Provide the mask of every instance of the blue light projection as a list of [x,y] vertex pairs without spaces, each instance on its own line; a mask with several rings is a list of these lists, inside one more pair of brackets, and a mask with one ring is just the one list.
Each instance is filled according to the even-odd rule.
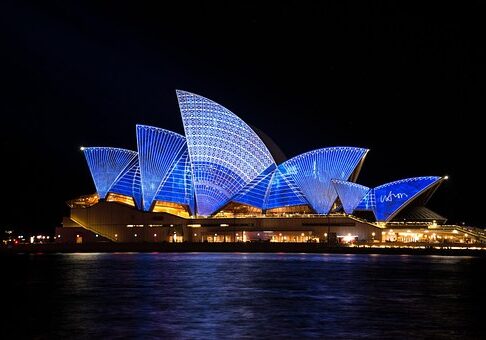
[[250,205],[257,208],[264,209],[269,185],[273,177],[273,174],[276,168],[273,164],[263,172],[244,187],[231,201]]
[[125,149],[106,147],[88,147],[83,149],[83,152],[88,164],[96,189],[100,199],[105,199],[109,189],[117,178],[130,164],[137,156],[137,152]]
[[356,183],[346,181],[338,180],[333,179],[332,182],[344,209],[345,213],[352,214],[356,207],[368,192],[369,192],[370,188]]
[[304,195],[293,181],[291,177],[287,175],[287,170],[281,165],[273,172],[273,176],[268,190],[266,200],[264,207],[264,210],[282,207],[301,205],[309,205],[309,204]]
[[167,178],[156,195],[154,200],[184,204],[188,206],[192,215],[194,212],[194,197],[192,188],[192,175],[190,165],[188,150],[186,148],[184,152],[171,170]]
[[132,197],[138,209],[143,209],[142,202],[142,195],[139,160],[137,156],[132,162],[127,171],[121,174],[110,189],[109,188],[109,192],[123,195]]
[[429,176],[427,177],[417,177],[404,179],[379,186],[373,189],[376,200],[376,206],[374,211],[377,221],[389,221],[403,208],[426,190],[439,182],[441,178],[436,176]]
[[210,216],[230,201],[249,205],[263,210],[308,204],[317,214],[328,214],[339,195],[345,213],[362,210],[373,211],[377,221],[389,221],[404,207],[425,192],[440,183],[440,177],[416,177],[385,184],[372,189],[348,181],[355,179],[368,149],[352,147],[334,147],[319,149],[299,155],[277,166],[265,144],[249,126],[233,113],[222,106],[204,97],[184,91],[176,91],[186,137],[164,129],[142,125],[136,127],[138,152],[110,147],[91,147],[83,149],[99,197],[104,200],[109,192],[133,197],[138,209],[149,210],[156,200],[187,205],[192,215]]
[[329,212],[337,198],[337,194],[331,182],[332,179],[348,180],[367,153],[367,149],[352,147],[332,147],[314,150],[297,156],[281,164],[302,191],[314,210],[320,214],[326,214]]
[[243,121],[233,113],[222,106],[204,97],[184,91],[177,90],[177,95],[184,127],[191,162],[197,209],[197,213],[204,216],[211,215],[225,204],[246,185],[271,165],[275,163],[270,153],[264,144],[254,131]]
[[370,211],[375,212],[376,206],[376,200],[375,196],[374,189],[370,189],[356,207],[355,210],[366,211]]
[[186,142],[183,136],[173,132],[164,129],[142,125],[137,125],[136,129],[138,153],[139,157],[142,187],[143,207],[144,211],[149,211],[156,196],[160,188],[165,182],[171,170],[183,155],[186,150]]

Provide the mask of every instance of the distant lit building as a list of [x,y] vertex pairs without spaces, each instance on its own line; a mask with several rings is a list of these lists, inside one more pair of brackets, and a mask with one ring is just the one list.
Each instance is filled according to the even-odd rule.
[[148,241],[153,242],[227,242],[260,240],[282,242],[334,241],[385,240],[389,235],[390,228],[410,230],[408,238],[424,237],[423,229],[444,224],[447,220],[423,206],[446,177],[429,176],[404,179],[371,188],[355,183],[369,149],[354,147],[330,147],[313,150],[286,160],[283,154],[267,136],[250,126],[226,108],[204,97],[184,91],[176,91],[183,122],[185,136],[161,128],[142,125],[136,125],[137,151],[108,147],[82,147],[83,151],[96,188],[96,193],[70,201],[71,215],[57,232],[59,241],[63,240],[62,234],[70,231],[79,243],[79,233],[86,230],[100,236],[95,238],[120,242]]

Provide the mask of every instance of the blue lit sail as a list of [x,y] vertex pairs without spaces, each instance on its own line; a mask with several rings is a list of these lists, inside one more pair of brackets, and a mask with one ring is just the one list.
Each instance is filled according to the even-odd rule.
[[186,150],[186,142],[184,137],[176,133],[164,129],[142,125],[137,125],[136,132],[142,187],[143,207],[145,211],[149,211],[160,188],[168,177],[172,169],[184,154]]
[[155,197],[155,200],[178,203],[187,205],[189,207],[191,214],[194,213],[194,197],[192,187],[192,176],[187,147],[182,155],[171,170],[165,182],[161,186]]
[[376,201],[376,206],[374,211],[377,221],[389,221],[403,208],[425,191],[430,188],[435,184],[438,184],[441,178],[436,176],[429,176],[425,177],[417,177],[404,179],[389,183],[379,186],[373,189]]
[[344,209],[345,213],[352,214],[355,209],[359,203],[365,196],[369,192],[370,188],[356,183],[346,181],[338,180],[333,179],[332,182]]
[[376,206],[376,201],[375,196],[374,189],[370,189],[356,207],[355,210],[364,211],[370,211],[375,212]]
[[197,213],[204,216],[211,215],[219,209],[244,187],[271,165],[275,163],[270,153],[264,144],[254,131],[243,121],[233,113],[222,106],[204,97],[184,91],[177,90],[177,94],[187,142],[191,164],[196,201]]
[[304,195],[293,181],[291,177],[287,175],[286,169],[281,165],[273,172],[273,176],[268,190],[264,207],[265,210],[269,209],[300,205],[308,205],[309,203],[304,196]]
[[109,190],[109,192],[129,196],[133,198],[137,208],[141,210],[143,209],[142,202],[142,195],[139,160],[137,156],[132,162],[127,171],[120,175],[113,185]]
[[244,187],[231,201],[250,205],[261,209],[265,209],[265,203],[269,185],[273,177],[276,166],[272,164],[272,165],[263,172]]
[[286,170],[288,174],[302,191],[314,210],[320,214],[326,214],[329,212],[337,198],[337,194],[331,182],[331,179],[348,180],[361,162],[368,151],[367,149],[351,147],[331,147],[314,150],[297,156],[281,164]]
[[83,149],[83,152],[86,159],[99,197],[102,199],[106,198],[109,189],[118,177],[130,164],[137,156],[137,152],[125,149],[106,147],[88,147]]
[[299,155],[277,166],[265,144],[249,126],[233,113],[217,103],[198,95],[178,90],[177,95],[186,137],[167,130],[151,126],[137,125],[136,130],[138,152],[110,147],[91,147],[83,149],[99,197],[104,200],[109,192],[132,197],[138,209],[149,211],[156,201],[186,205],[191,215],[210,216],[230,202],[245,204],[265,211],[285,207],[306,205],[319,214],[329,214],[338,197],[346,213],[350,214],[356,211],[372,211],[379,222],[390,221],[406,206],[420,196],[422,204],[428,198],[442,178],[433,176],[410,178],[389,183],[371,189],[354,183],[368,150],[354,147],[332,147],[319,149]]

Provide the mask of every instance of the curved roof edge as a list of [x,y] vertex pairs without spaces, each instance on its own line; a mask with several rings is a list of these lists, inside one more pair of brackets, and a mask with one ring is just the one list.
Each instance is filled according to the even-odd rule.
[[367,148],[359,163],[356,167],[354,171],[351,175],[349,179],[349,181],[354,182],[356,182],[358,178],[365,160],[367,155],[370,150],[368,149]]
[[85,147],[87,146],[82,146],[81,149],[83,152],[96,149],[101,150],[111,150],[125,152],[137,154],[137,151],[132,150],[124,148],[113,147],[103,146],[91,146]]
[[330,180],[334,183],[332,184],[341,184],[354,187],[361,188],[366,188],[367,190],[371,189],[368,187],[354,182],[341,180],[337,179],[332,179]]
[[430,179],[435,181],[438,180],[442,180],[446,179],[444,177],[436,176],[417,176],[419,177],[414,177],[406,178],[390,182],[380,185],[374,188],[375,190],[378,189],[384,188],[392,185],[396,185],[396,184],[409,182],[421,180],[426,179]]
[[335,146],[331,147],[328,147],[320,148],[305,152],[297,155],[291,158],[284,162],[285,163],[290,161],[294,161],[307,156],[314,154],[325,152],[329,152],[339,150],[337,151],[346,150],[360,151],[364,152],[364,153],[362,157],[363,159],[369,151],[370,150],[366,148],[347,146]]
[[273,158],[277,165],[282,163],[286,161],[288,159],[284,152],[281,149],[270,136],[264,132],[260,129],[252,125],[249,126],[253,129],[253,130],[260,138],[264,143],[267,148],[270,152]]
[[149,125],[141,124],[136,124],[136,130],[139,126],[140,127],[157,131],[160,131],[166,133],[171,134],[175,136],[180,137],[184,139],[186,139],[187,138],[183,135],[173,131],[158,127]]
[[[176,88],[176,93],[178,98],[179,98],[179,94],[188,94],[192,96],[196,96],[212,102],[226,110],[231,113],[239,119],[247,128],[253,132],[260,141],[266,148],[270,155],[271,155],[271,153],[266,145],[255,130],[246,122],[239,116],[235,114],[235,113],[224,106],[218,103],[211,99],[198,94],[183,90],[177,89]],[[273,163],[274,162],[275,164],[275,161],[272,156]],[[185,131],[185,127],[184,125],[184,129]]]

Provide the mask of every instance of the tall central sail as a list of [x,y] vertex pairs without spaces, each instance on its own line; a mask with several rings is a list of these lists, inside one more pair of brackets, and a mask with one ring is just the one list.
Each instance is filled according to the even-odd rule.
[[195,191],[197,213],[204,216],[211,215],[225,204],[246,185],[271,165],[275,163],[269,151],[263,142],[249,126],[232,112],[220,105],[204,97],[184,91],[177,90],[177,94],[185,132],[193,176],[193,183]]

